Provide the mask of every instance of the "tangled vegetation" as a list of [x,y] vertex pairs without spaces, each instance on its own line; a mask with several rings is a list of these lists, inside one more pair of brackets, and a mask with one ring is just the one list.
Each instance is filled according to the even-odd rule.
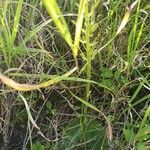
[[120,0],[115,1],[111,0],[106,1],[96,0],[3,0],[0,4],[0,106],[0,149],[7,150],[24,150],[28,149],[35,150],[109,150],[120,150],[131,149],[146,150],[150,149],[150,29],[150,5],[147,0],[124,1]]

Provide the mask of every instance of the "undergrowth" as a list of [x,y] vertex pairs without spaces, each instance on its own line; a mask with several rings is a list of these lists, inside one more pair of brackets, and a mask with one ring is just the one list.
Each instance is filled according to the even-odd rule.
[[147,0],[124,1],[122,0],[115,1],[85,0],[81,1],[69,0],[25,0],[3,0],[0,4],[0,106],[0,149],[9,150],[31,149],[32,150],[79,150],[83,149],[88,150],[105,150],[110,149],[114,150],[135,149],[141,150],[150,149],[150,62],[150,26],[149,22],[150,18],[150,5]]

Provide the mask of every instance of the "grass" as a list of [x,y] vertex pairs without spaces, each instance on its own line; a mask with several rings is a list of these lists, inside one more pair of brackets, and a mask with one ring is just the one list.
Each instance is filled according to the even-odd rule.
[[149,104],[150,98],[150,64],[149,66],[150,54],[149,21],[150,7],[147,1],[136,0],[132,2],[119,0],[117,3],[114,1],[103,2],[99,0],[68,1],[52,0],[46,0],[18,1],[4,0],[0,5],[0,81],[1,86],[0,93],[0,103],[1,107],[0,112],[0,149],[19,149],[46,150],[53,149],[57,150],[62,149],[68,150],[81,149],[93,150],[102,149],[137,149],[141,150],[150,148],[150,124],[149,120],[150,112],[150,108]]

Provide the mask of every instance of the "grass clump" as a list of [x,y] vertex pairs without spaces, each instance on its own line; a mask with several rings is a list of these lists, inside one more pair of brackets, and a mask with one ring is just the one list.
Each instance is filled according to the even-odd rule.
[[1,87],[0,91],[1,105],[0,114],[1,128],[0,141],[2,149],[40,149],[38,150],[61,149],[71,150],[78,149],[85,149],[89,150],[94,149],[149,149],[150,145],[150,124],[149,120],[150,110],[149,106],[150,94],[150,77],[149,73],[150,69],[149,60],[150,60],[149,17],[149,5],[147,1],[136,0],[131,3],[120,0],[117,3],[114,1],[103,2],[99,0],[68,1],[52,0],[37,0],[25,1],[21,0],[17,1],[6,0],[0,3],[0,81]]

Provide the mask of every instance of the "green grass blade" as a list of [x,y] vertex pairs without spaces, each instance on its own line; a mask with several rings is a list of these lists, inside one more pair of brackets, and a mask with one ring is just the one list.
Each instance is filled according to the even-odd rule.
[[88,107],[98,112],[100,112],[100,110],[95,107],[95,106],[84,100],[74,94],[70,91],[70,92],[72,95],[74,97],[82,103]]
[[23,4],[23,0],[19,0],[18,3],[18,4],[14,18],[14,24],[12,30],[12,34],[10,44],[10,46],[14,43],[18,30],[20,18]]
[[60,9],[56,2],[56,0],[43,0],[43,3],[49,14],[52,18],[55,24],[59,30],[62,35],[62,36],[66,41],[71,48],[72,48],[72,40],[71,35],[69,31],[69,29],[64,18]]
[[128,75],[132,67],[134,58],[135,56],[136,49],[140,38],[141,36],[144,24],[142,25],[138,34],[137,33],[138,22],[140,7],[141,0],[137,1],[134,1],[138,3],[138,4],[135,17],[134,25],[129,37],[128,43],[127,58],[128,66],[127,71]]
[[20,43],[16,49],[19,49],[20,47],[20,49],[25,46],[23,45],[27,42],[34,36],[44,27],[49,24],[52,20],[53,19],[48,19],[48,20],[44,22],[28,33],[24,39],[23,38],[22,43]]
[[84,1],[80,1],[79,10],[78,16],[76,24],[76,29],[75,34],[74,45],[73,50],[74,56],[75,58],[78,54],[79,45],[80,39],[82,28],[83,21],[85,10],[87,4],[88,6],[88,0],[82,0]]
[[39,85],[42,87],[46,87],[50,85],[54,84],[65,79],[69,76],[78,69],[76,68],[78,67],[74,67],[73,69],[61,76],[59,76],[53,79],[48,81],[41,84]]
[[150,114],[150,105],[145,112],[144,117],[141,122],[140,127],[136,136],[137,139],[138,137],[139,135],[140,137],[140,133],[142,129],[146,124],[146,122]]

